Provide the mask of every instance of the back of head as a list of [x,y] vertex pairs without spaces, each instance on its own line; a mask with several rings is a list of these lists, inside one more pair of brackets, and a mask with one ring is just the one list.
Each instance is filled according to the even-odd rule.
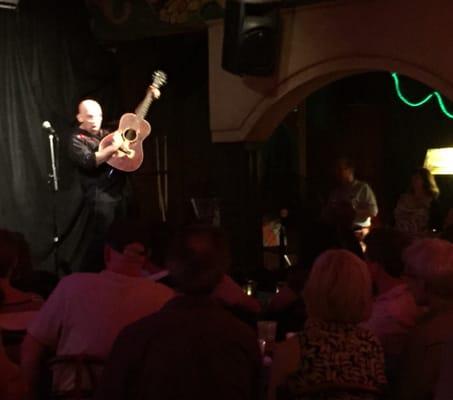
[[0,278],[5,278],[9,277],[16,265],[19,259],[19,246],[18,237],[16,233],[11,232],[7,230],[0,229]]
[[367,319],[371,310],[372,296],[370,275],[366,264],[354,254],[346,250],[328,250],[319,256],[314,264],[303,293],[308,315],[310,318],[327,322],[358,323]]
[[223,275],[228,269],[230,261],[230,255],[226,238],[222,230],[213,226],[197,225],[192,225],[181,230],[175,237],[171,247],[167,263],[168,268],[177,290],[185,294],[208,294],[212,292],[220,281]]
[[408,247],[411,242],[411,238],[407,235],[394,229],[386,228],[378,228],[373,230],[365,237],[366,249],[366,256],[369,261],[377,263],[387,274],[395,278],[399,278],[403,275],[404,267],[402,256],[404,249]]
[[167,252],[168,252],[169,242],[172,236],[172,230],[170,226],[166,223],[158,221],[152,221],[147,224],[149,233],[148,237],[149,241],[149,251],[150,249],[149,260],[156,266],[162,268],[165,264]]
[[118,219],[113,222],[108,231],[106,238],[106,244],[118,253],[125,255],[131,254],[130,255],[136,254],[142,256],[146,254],[149,240],[149,234],[145,226],[139,221],[125,218],[123,219]]
[[439,239],[419,239],[407,248],[403,254],[403,258],[405,265],[405,270],[406,274],[424,282],[427,291],[433,295],[446,300],[453,300],[453,245],[445,240]]

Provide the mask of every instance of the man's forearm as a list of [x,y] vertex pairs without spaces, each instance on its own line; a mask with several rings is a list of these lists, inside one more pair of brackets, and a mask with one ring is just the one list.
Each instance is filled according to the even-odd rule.
[[117,150],[117,148],[113,146],[108,146],[101,150],[98,150],[95,154],[96,162],[96,166],[98,166],[108,161]]

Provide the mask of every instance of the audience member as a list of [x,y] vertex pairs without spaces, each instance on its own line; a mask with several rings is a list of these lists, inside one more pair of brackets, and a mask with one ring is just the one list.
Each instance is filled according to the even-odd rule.
[[[25,391],[26,387],[22,378],[19,367],[10,361],[6,353],[1,340],[0,341],[0,399],[5,400],[22,400],[25,395]],[[4,294],[0,288],[0,306],[4,298]]]
[[170,253],[168,267],[177,289],[182,294],[172,300],[157,313],[133,324],[122,331],[115,344],[104,372],[102,383],[97,394],[97,399],[126,399],[130,400],[146,398],[188,400],[198,399],[237,400],[258,398],[261,360],[256,334],[246,325],[234,317],[213,299],[211,294],[222,278],[229,264],[229,252],[222,232],[212,227],[195,226],[186,228],[177,237]]
[[410,287],[413,292],[418,303],[427,307],[427,313],[423,316],[410,335],[403,359],[397,398],[403,400],[409,399],[414,400],[432,398],[435,390],[445,346],[453,333],[453,244],[439,239],[419,239],[406,249],[404,256],[406,268],[406,274],[410,280]]
[[296,399],[310,399],[314,398],[331,399],[376,399],[380,391],[386,383],[383,350],[377,338],[367,329],[358,325],[369,318],[372,301],[371,279],[366,264],[353,254],[345,250],[329,250],[322,254],[315,262],[303,292],[308,318],[302,332],[276,347],[270,385],[270,399],[272,399],[276,388],[289,373],[288,386],[289,390]]
[[374,229],[366,238],[366,256],[376,293],[370,318],[362,324],[373,332],[379,339],[384,349],[387,375],[390,379],[394,377],[398,369],[401,355],[406,342],[409,331],[414,327],[417,319],[420,315],[420,310],[416,305],[414,297],[402,277],[404,270],[404,265],[402,259],[403,250],[410,244],[410,237],[393,229]]
[[[153,280],[164,284],[173,288],[174,284],[168,270],[165,265],[165,260],[168,249],[168,243],[171,234],[166,224],[152,224],[153,228],[150,237],[150,254],[144,268],[148,277]],[[237,314],[244,317],[248,320],[253,319],[251,316],[257,314],[261,311],[261,306],[258,300],[245,294],[242,289],[226,272],[212,294],[213,297],[218,300],[225,306]]]
[[0,287],[4,296],[3,303],[0,307],[0,327],[4,348],[11,361],[19,364],[20,358],[20,346],[25,334],[27,327],[36,315],[43,302],[42,298],[37,294],[20,290],[14,287],[11,282],[13,276],[20,277],[24,277],[29,270],[21,265],[30,265],[25,260],[27,253],[24,254],[26,243],[21,235],[5,230],[0,230]]
[[434,400],[451,400],[453,392],[453,382],[452,378],[453,374],[453,334],[446,342],[442,353],[443,353],[441,361],[439,376],[436,386],[435,391]]
[[[127,220],[115,222],[110,230],[105,247],[105,270],[100,273],[76,273],[62,279],[41,310],[29,329],[23,344],[22,363],[24,374],[33,394],[37,393],[40,372],[45,370],[45,363],[49,353],[54,352],[58,357],[83,355],[103,359],[107,356],[117,335],[122,328],[146,315],[155,312],[174,296],[173,290],[142,276],[142,269],[146,259],[146,253],[144,233],[137,224]],[[73,391],[75,383],[75,372],[74,365],[57,364],[53,372],[53,392]]]
[[427,168],[420,168],[415,170],[411,178],[411,183],[409,191],[401,195],[394,211],[395,223],[398,230],[416,235],[425,235],[433,231],[431,230],[441,228],[442,221],[441,221],[437,199],[439,195],[439,190],[434,177]]
[[21,257],[21,249],[17,234],[6,230],[0,230],[0,287],[3,291],[4,295],[4,299],[3,304],[0,308],[0,328],[7,329],[25,329],[37,310],[41,307],[43,301],[41,297],[33,293],[24,292],[15,288],[11,285],[11,276],[14,274]]

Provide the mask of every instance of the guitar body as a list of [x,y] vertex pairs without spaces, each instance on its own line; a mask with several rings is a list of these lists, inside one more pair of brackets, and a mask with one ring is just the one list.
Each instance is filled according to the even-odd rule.
[[[122,143],[120,148],[111,156],[107,163],[116,169],[128,172],[136,171],[141,165],[143,161],[143,140],[151,133],[151,125],[144,119],[155,96],[157,99],[160,95],[159,88],[166,83],[167,75],[162,71],[155,71],[153,75],[153,82],[148,88],[145,98],[134,113],[127,113],[122,116],[120,120],[118,130],[108,135],[102,139],[99,145],[99,149],[102,150],[106,147],[112,144],[115,137],[119,140],[115,143]],[[157,89],[157,95],[153,94]]]
[[101,150],[112,143],[114,135],[119,134],[123,137],[124,142],[120,149],[107,161],[108,164],[116,169],[128,172],[136,171],[141,165],[143,161],[143,140],[151,133],[151,126],[147,121],[133,113],[126,113],[121,117],[117,131],[106,136],[102,139],[99,145],[99,149]]

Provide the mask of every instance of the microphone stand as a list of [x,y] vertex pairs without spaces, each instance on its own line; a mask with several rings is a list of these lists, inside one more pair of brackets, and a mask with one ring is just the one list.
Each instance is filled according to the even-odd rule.
[[288,238],[287,234],[288,216],[286,215],[287,211],[280,210],[280,218],[279,241],[279,266],[280,270],[284,270],[292,266],[291,260],[289,259],[288,252]]
[[60,243],[59,232],[58,228],[57,207],[57,194],[59,191],[59,178],[57,164],[57,157],[58,143],[59,141],[53,130],[50,130],[48,136],[50,153],[51,161],[51,173],[49,173],[49,179],[48,183],[52,185],[52,210],[53,232],[53,240],[54,268],[56,275],[58,275],[59,269],[59,263],[58,250]]

